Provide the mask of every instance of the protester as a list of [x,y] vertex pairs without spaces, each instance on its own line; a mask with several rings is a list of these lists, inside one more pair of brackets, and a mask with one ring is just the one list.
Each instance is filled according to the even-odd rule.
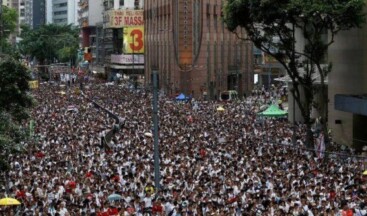
[[[161,184],[160,189],[154,187],[153,138],[147,134],[152,134],[152,95],[146,90],[130,90],[122,86],[91,83],[84,88],[84,96],[76,91],[74,85],[68,91],[63,87],[44,84],[33,93],[38,102],[32,113],[32,118],[36,121],[35,136],[24,144],[26,151],[20,154],[9,154],[11,169],[8,176],[9,196],[21,200],[21,212],[36,215],[141,215],[148,212],[154,215],[184,216],[195,215],[324,215],[349,214],[354,209],[356,215],[365,215],[364,205],[367,198],[362,173],[364,169],[362,161],[352,157],[344,158],[337,155],[330,155],[327,159],[318,157],[314,152],[304,150],[305,127],[299,124],[296,129],[297,149],[291,145],[293,128],[286,120],[276,119],[266,119],[259,122],[256,114],[264,103],[277,100],[283,94],[261,93],[248,96],[245,101],[222,104],[224,111],[217,111],[218,102],[195,101],[195,104],[175,102],[173,98],[161,97],[159,103],[159,140]],[[97,109],[88,98],[93,100],[119,117],[123,122],[123,126],[107,145],[103,145],[102,139],[114,126],[116,121],[101,109]],[[122,196],[113,201],[110,195]],[[59,94],[63,90],[67,94]]]

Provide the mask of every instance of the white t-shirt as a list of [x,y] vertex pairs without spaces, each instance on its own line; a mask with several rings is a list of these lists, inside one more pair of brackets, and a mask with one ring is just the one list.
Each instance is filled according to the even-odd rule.
[[367,210],[363,210],[365,209],[361,210],[357,209],[355,210],[356,214],[354,215],[359,216],[363,216],[367,214]]
[[152,198],[150,197],[146,197],[143,199],[144,203],[144,207],[147,208],[151,208],[152,206]]
[[65,216],[65,214],[69,212],[68,211],[65,207],[63,209],[62,207],[59,211],[60,216]]

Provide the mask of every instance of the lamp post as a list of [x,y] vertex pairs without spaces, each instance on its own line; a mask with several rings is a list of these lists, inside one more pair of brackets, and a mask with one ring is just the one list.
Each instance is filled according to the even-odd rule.
[[[154,179],[155,187],[159,192],[160,188],[160,174],[159,143],[159,138],[158,111],[158,79],[159,57],[159,49],[158,51],[159,46],[155,47],[157,52],[155,64],[157,64],[152,69],[151,80],[152,78],[153,98],[152,103],[153,111],[152,115],[153,125],[153,138],[154,158]],[[158,45],[158,31],[156,35],[156,39],[157,45]],[[160,28],[159,32],[162,31]]]
[[156,70],[152,70],[153,88],[153,127],[154,157],[154,177],[155,187],[159,192],[160,188],[160,169],[159,148],[159,139],[158,141],[159,136],[158,132],[159,128],[158,123],[158,71],[155,69]]
[[[158,88],[159,88],[158,84],[158,80],[159,58],[159,50],[158,39],[158,31],[156,37],[157,46],[156,49],[157,53],[156,57],[157,59],[155,62],[156,66],[152,68],[152,75],[153,99],[152,103],[153,109],[152,117],[153,123],[153,137],[154,159],[154,179],[155,187],[159,192],[160,188],[160,160],[159,155],[160,157],[159,148],[159,139],[158,108]],[[159,29],[159,32],[168,31],[170,31],[166,29]]]

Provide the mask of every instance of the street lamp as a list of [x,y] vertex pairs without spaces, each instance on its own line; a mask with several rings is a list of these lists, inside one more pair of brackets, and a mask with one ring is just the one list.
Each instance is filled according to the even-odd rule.
[[159,131],[158,122],[158,73],[157,69],[152,70],[153,88],[153,117],[152,115],[153,121],[153,132],[154,152],[154,176],[155,188],[156,188],[158,192],[160,188],[160,171],[159,150],[159,142],[158,137],[159,139],[158,129]]
[[[159,46],[157,46],[157,59],[156,64],[154,68],[152,68],[152,73],[153,95],[153,102],[152,100],[153,112],[152,116],[153,122],[153,131],[154,153],[154,177],[155,187],[159,192],[160,188],[160,170],[159,149],[159,136],[158,115],[158,88],[159,88],[158,84],[158,80],[159,58]],[[169,31],[171,30],[165,29],[159,29],[159,32]],[[157,42],[158,44],[158,39]]]

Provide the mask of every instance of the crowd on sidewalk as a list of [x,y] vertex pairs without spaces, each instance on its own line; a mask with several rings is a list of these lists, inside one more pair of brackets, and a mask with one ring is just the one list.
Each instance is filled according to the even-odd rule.
[[[222,104],[225,110],[217,112],[218,102],[193,101],[186,103],[177,103],[171,98],[161,97],[159,104],[159,138],[161,185],[160,191],[154,186],[153,141],[151,136],[152,130],[152,95],[144,90],[135,91],[119,86],[99,83],[86,86],[84,90],[85,97],[76,91],[72,90],[60,95],[61,87],[45,84],[33,92],[38,103],[32,112],[32,117],[36,121],[35,136],[24,144],[27,150],[21,154],[10,155],[11,170],[8,174],[9,197],[14,197],[21,201],[21,215],[119,215],[123,216],[140,215],[148,212],[152,215],[185,216],[218,215],[228,216],[235,215],[310,215],[365,215],[367,212],[364,208],[367,198],[365,185],[363,161],[350,157],[343,158],[333,155],[326,158],[320,158],[311,151],[304,151],[305,129],[301,124],[296,129],[297,149],[291,145],[292,127],[285,119],[267,119],[267,128],[257,122],[257,102],[262,100],[267,94],[260,93],[249,96],[243,101]],[[101,140],[106,132],[114,127],[114,120],[101,110],[95,108],[86,97],[90,98],[117,115],[124,121],[123,126],[108,145],[102,145]]]

